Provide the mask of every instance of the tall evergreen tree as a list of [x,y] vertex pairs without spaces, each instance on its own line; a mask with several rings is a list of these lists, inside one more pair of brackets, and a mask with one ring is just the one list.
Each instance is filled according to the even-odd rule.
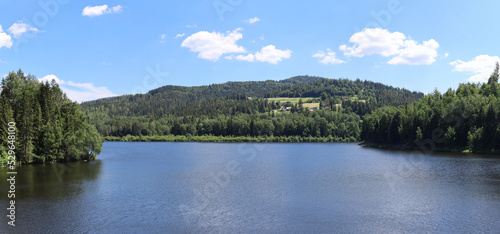
[[[2,82],[2,89],[0,97],[0,138],[1,142],[7,142],[7,127],[9,122],[16,122],[16,148],[17,160],[23,163],[38,163],[71,160],[93,160],[101,152],[103,140],[95,128],[88,124],[79,105],[70,101],[63,93],[55,82],[40,83],[34,76],[25,74],[20,70],[16,72],[11,72]],[[4,155],[5,147],[1,147],[0,154]]]

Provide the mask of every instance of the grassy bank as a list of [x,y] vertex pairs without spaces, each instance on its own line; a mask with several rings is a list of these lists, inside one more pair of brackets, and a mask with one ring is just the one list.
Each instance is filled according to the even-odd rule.
[[309,137],[293,136],[283,137],[267,136],[263,137],[239,136],[213,136],[209,135],[201,136],[169,135],[161,136],[134,136],[128,135],[123,137],[115,137],[111,136],[105,137],[105,141],[139,142],[281,142],[285,143],[314,142],[322,143],[331,142],[356,142],[356,139],[352,138],[319,137]]

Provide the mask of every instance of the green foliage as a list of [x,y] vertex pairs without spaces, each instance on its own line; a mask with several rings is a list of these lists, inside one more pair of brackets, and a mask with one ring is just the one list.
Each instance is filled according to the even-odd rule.
[[134,136],[128,135],[123,137],[115,137],[111,136],[105,137],[105,141],[121,141],[130,142],[134,141],[151,142],[270,142],[287,143],[310,142],[354,142],[357,140],[353,137],[346,138],[332,137],[313,137],[291,136],[261,136],[257,137],[245,136],[214,136],[210,135],[196,136],[186,136],[182,135],[178,136],[174,135],[156,136]]
[[7,165],[8,159],[7,148],[4,147],[4,146],[0,144],[0,166],[4,166]]
[[[363,141],[380,144],[398,144],[416,147],[419,142],[430,140],[439,148],[458,150],[469,150],[473,152],[494,152],[500,150],[500,113],[500,101],[499,94],[494,87],[498,87],[498,64],[489,82],[481,85],[477,84],[461,84],[456,91],[450,89],[444,95],[437,91],[425,96],[419,101],[405,106],[380,108],[368,115],[364,116],[361,137]],[[398,125],[398,131],[394,130]]]
[[2,90],[0,98],[0,139],[2,143],[2,154],[7,138],[7,127],[9,122],[16,122],[16,159],[22,163],[41,163],[61,161],[93,160],[101,151],[103,139],[94,127],[89,125],[79,105],[67,99],[55,82],[49,83],[40,83],[33,75],[25,75],[20,69],[17,73],[11,72],[2,82]]
[[[334,80],[316,77],[301,76],[279,81],[241,82],[231,82],[206,86],[193,87],[166,86],[142,95],[130,95],[82,103],[82,109],[101,134],[106,137],[113,136],[128,141],[140,136],[164,136],[168,135],[183,136],[206,136],[285,137],[293,136],[310,137],[328,137],[359,140],[361,119],[359,116],[369,112],[381,105],[396,105],[410,103],[417,100],[424,95],[367,81],[352,81],[345,79]],[[320,102],[321,109],[311,112],[303,107],[305,101]],[[287,100],[296,97],[299,103],[286,102],[270,97],[279,97]],[[291,107],[290,111],[279,111],[281,107]],[[354,100],[347,96],[355,97],[364,101]],[[308,98],[321,96],[321,100]]]
[[456,133],[455,129],[451,126],[449,126],[445,134],[446,142],[446,144],[450,146],[451,147],[455,147],[456,143]]

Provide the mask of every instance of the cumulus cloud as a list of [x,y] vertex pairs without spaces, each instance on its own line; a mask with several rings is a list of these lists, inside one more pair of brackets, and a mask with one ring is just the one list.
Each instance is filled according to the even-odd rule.
[[247,54],[249,55],[244,56],[246,55],[240,55],[236,56],[236,60],[242,61],[253,62],[255,59],[255,55],[251,54]]
[[320,51],[312,56],[312,57],[321,59],[318,61],[323,64],[336,64],[345,63],[345,61],[341,60],[336,58],[336,53],[332,51],[329,49],[326,50],[328,51]]
[[439,45],[435,40],[431,39],[422,43],[424,44],[419,44],[415,41],[411,40],[406,40],[403,48],[397,56],[392,58],[388,63],[394,65],[398,64],[419,65],[430,65],[436,61],[437,53],[437,49]]
[[343,51],[346,56],[363,57],[367,55],[378,54],[387,57],[393,55],[398,54],[401,47],[404,43],[406,36],[400,32],[396,32],[392,33],[385,29],[377,28],[367,28],[369,29],[364,29],[360,32],[353,34],[349,40],[349,42],[354,44],[353,46],[349,47],[345,45],[340,46],[340,50]]
[[62,91],[65,92],[68,98],[73,101],[82,102],[87,101],[94,100],[107,97],[118,96],[109,90],[105,87],[97,87],[91,83],[75,83],[71,81],[65,81],[60,79],[54,75],[48,75],[38,80],[41,82],[45,82],[48,81],[49,83],[53,80],[58,83]]
[[56,76],[52,74],[51,75],[47,75],[42,78],[38,79],[38,81],[43,83],[47,82],[51,83],[53,79],[57,84],[61,85],[65,83],[65,82],[61,80]]
[[[198,53],[198,57],[204,59],[212,61],[218,61],[222,55],[227,55],[223,57],[228,60],[234,60],[252,62],[256,61],[263,62],[267,62],[272,64],[276,64],[284,59],[290,58],[292,51],[290,50],[282,50],[278,49],[273,45],[269,45],[264,47],[259,51],[253,54],[242,55],[240,54],[248,51],[242,46],[237,45],[237,41],[243,38],[240,27],[236,29],[225,33],[201,31],[190,36],[188,36],[182,43],[180,47],[189,48],[191,52],[195,52]],[[235,54],[239,54],[241,55],[233,55]]]
[[116,5],[118,6],[112,7],[111,11],[114,13],[118,13],[122,12],[122,6],[120,5]]
[[428,65],[434,63],[437,56],[437,49],[439,45],[435,40],[431,39],[420,44],[413,40],[407,38],[407,36],[399,32],[389,32],[388,30],[380,28],[365,28],[360,32],[353,34],[349,40],[350,43],[355,44],[351,46],[343,45],[339,47],[340,51],[343,51],[345,56],[362,57],[369,55],[378,54],[385,57],[396,56],[388,61],[389,64]]
[[107,6],[109,5],[102,5],[100,6],[87,6],[83,9],[82,14],[82,16],[87,16],[91,17],[103,15],[103,14],[118,13],[122,12],[122,7],[123,6],[119,5],[112,7]]
[[287,59],[291,57],[291,55],[292,51],[287,49],[288,50],[282,50],[278,49],[273,45],[269,45],[264,47],[263,47],[259,53],[258,51],[255,55],[255,59],[258,61],[263,62],[267,62],[272,64],[276,64],[283,59]]
[[225,58],[229,60],[231,60],[235,59],[239,61],[243,61],[252,62],[256,61],[263,62],[267,62],[272,64],[276,64],[284,59],[287,59],[291,57],[292,50],[282,50],[278,49],[273,45],[269,45],[264,47],[259,51],[254,54],[241,55],[233,56],[226,56]]
[[178,34],[174,37],[177,38],[181,38],[185,36],[185,34],[183,33],[179,34]]
[[500,58],[497,56],[491,56],[484,54],[486,55],[480,55],[469,61],[456,60],[450,63],[451,66],[454,66],[454,71],[472,73],[473,75],[469,77],[468,81],[473,82],[487,82],[490,76],[494,69],[496,62],[500,62]]
[[192,35],[188,37],[182,42],[181,47],[188,48],[190,49],[190,51],[199,53],[198,56],[200,58],[212,61],[217,61],[221,56],[225,54],[236,53],[244,53],[246,52],[245,48],[236,44],[236,42],[244,36],[238,31],[242,30],[239,28],[230,32],[229,31],[225,33],[213,32],[201,31]]
[[32,27],[25,23],[21,21],[18,21],[12,25],[8,30],[10,34],[14,35],[14,37],[19,37],[23,34],[27,32],[38,32],[40,31],[36,28]]
[[246,23],[252,24],[260,21],[260,18],[256,17],[252,18],[249,19],[244,21],[245,22],[248,22]]
[[11,48],[13,44],[12,39],[13,38],[9,35],[8,35],[5,33],[4,32],[1,25],[0,26],[0,48],[4,47]]

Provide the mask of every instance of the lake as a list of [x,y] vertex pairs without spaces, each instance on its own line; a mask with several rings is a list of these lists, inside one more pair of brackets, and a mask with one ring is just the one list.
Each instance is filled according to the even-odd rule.
[[500,228],[500,159],[492,157],[455,154],[442,154],[424,155],[417,151],[397,151],[368,148],[352,143],[296,143],[292,144],[198,143],[149,143],[105,142],[99,159],[93,162],[19,167],[16,183],[16,227],[7,227],[7,204],[6,169],[1,167],[1,206],[4,211],[0,232],[31,233],[206,233],[294,233],[298,232],[385,233],[419,232],[430,233],[445,232],[458,233],[497,232]]

